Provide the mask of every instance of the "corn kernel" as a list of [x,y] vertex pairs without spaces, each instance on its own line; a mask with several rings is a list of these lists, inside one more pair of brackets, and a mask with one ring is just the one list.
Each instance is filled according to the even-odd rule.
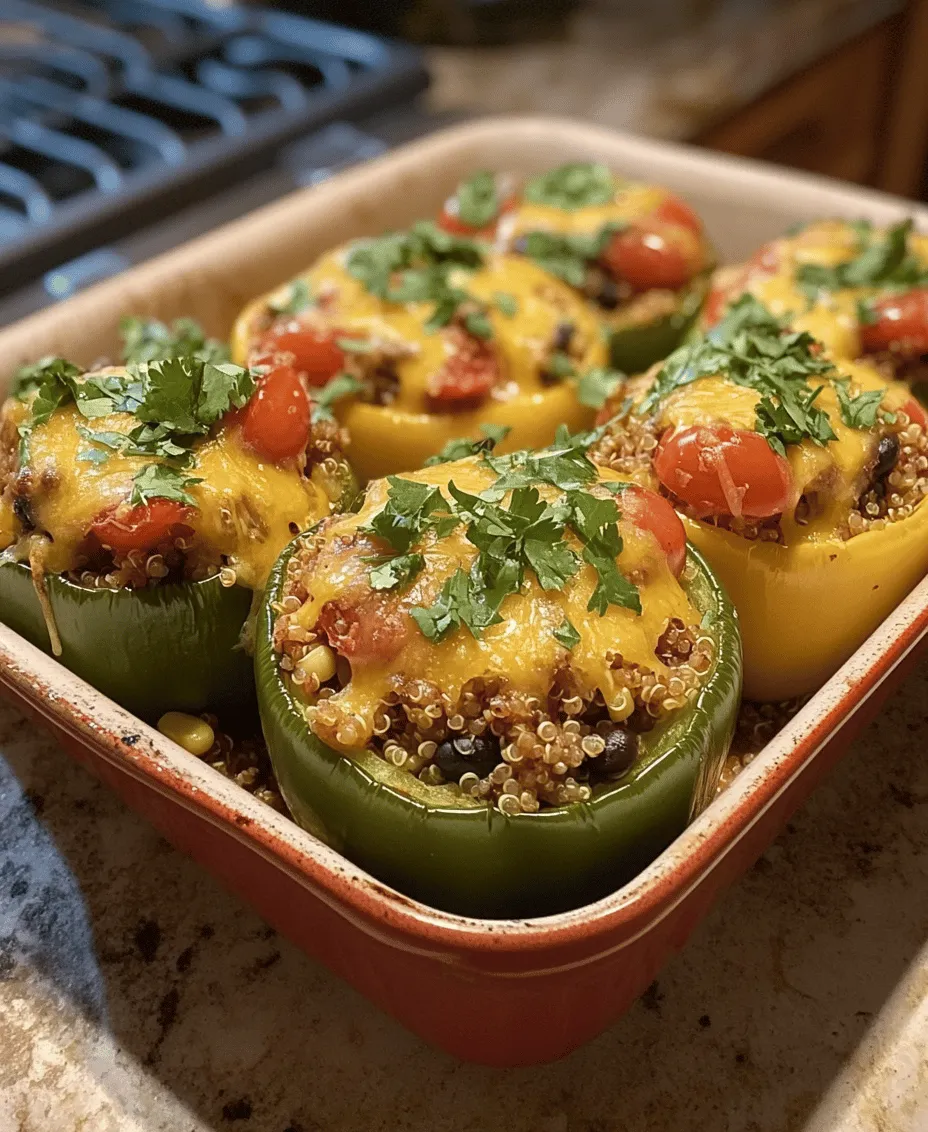
[[330,647],[320,644],[308,652],[302,659],[298,661],[295,667],[301,674],[304,682],[312,676],[316,677],[321,685],[331,679],[336,674],[336,655]]
[[212,748],[215,738],[213,728],[202,719],[185,713],[172,711],[164,714],[159,720],[157,726],[159,731],[178,744],[190,753],[198,757],[204,755]]

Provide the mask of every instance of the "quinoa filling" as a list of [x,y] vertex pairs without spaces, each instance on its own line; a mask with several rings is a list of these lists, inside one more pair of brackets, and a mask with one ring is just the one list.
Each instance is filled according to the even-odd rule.
[[[657,640],[653,655],[668,668],[670,676],[625,660],[619,651],[607,651],[606,660],[621,691],[608,706],[601,692],[582,695],[566,661],[558,670],[546,697],[525,694],[500,674],[470,679],[455,700],[433,682],[396,672],[390,679],[390,691],[377,705],[369,749],[394,766],[407,771],[427,785],[453,784],[471,798],[513,815],[590,799],[598,785],[616,781],[632,770],[641,752],[641,737],[695,699],[714,660],[714,641],[697,627],[671,617]],[[351,681],[351,667],[328,646],[331,636],[301,628],[298,614],[309,597],[325,536],[322,531],[304,540],[289,561],[282,599],[276,607],[274,642],[282,668],[302,703],[310,726],[321,740],[339,748],[349,745],[356,722],[333,697]]]

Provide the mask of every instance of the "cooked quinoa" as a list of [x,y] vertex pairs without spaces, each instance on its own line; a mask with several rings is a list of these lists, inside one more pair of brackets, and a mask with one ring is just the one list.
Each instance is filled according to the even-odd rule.
[[[655,656],[673,672],[663,680],[651,669],[626,662],[617,651],[605,656],[621,687],[621,696],[608,707],[600,693],[586,698],[579,693],[566,666],[559,671],[545,700],[515,690],[502,675],[468,680],[455,702],[434,683],[398,672],[391,677],[391,690],[376,709],[371,751],[430,785],[454,783],[474,798],[512,814],[589,799],[598,783],[619,779],[632,768],[639,753],[639,737],[694,699],[714,661],[714,645],[709,636],[673,617],[665,626],[655,648]],[[324,637],[300,626],[297,615],[308,597],[315,561],[326,540],[322,531],[305,540],[290,560],[273,636],[282,669],[302,696],[309,725],[323,741],[342,748],[351,746],[357,735],[357,722],[332,698],[351,676],[347,662],[332,655]],[[323,682],[318,678],[320,649],[331,673]]]

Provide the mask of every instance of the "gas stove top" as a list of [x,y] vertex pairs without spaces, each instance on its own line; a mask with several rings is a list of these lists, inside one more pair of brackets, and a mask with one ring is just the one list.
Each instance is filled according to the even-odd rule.
[[424,130],[426,123],[412,101],[428,82],[418,52],[402,44],[290,13],[194,0],[81,0],[72,4],[3,0],[0,6],[0,323],[11,320],[290,190]]

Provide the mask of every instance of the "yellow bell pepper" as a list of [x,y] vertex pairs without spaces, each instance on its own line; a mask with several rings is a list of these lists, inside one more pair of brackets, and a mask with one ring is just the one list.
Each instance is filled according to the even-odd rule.
[[[574,431],[591,426],[595,410],[579,403],[572,379],[546,384],[541,370],[560,323],[570,323],[579,348],[573,360],[576,373],[608,365],[608,348],[598,320],[581,296],[522,256],[488,255],[483,267],[468,273],[462,282],[471,296],[485,303],[492,330],[491,348],[496,349],[505,381],[479,408],[445,413],[428,412],[426,394],[429,379],[443,366],[447,356],[444,336],[425,330],[433,305],[427,302],[392,303],[371,294],[344,266],[346,251],[343,247],[324,256],[301,277],[312,294],[329,294],[334,298],[321,314],[322,322],[344,332],[382,337],[413,349],[394,361],[398,385],[393,402],[382,406],[350,397],[336,403],[333,411],[349,433],[348,457],[362,481],[418,467],[454,437],[481,438],[480,424],[508,425],[510,433],[496,450],[501,453],[549,444],[559,424]],[[236,320],[231,343],[233,360],[244,364],[270,323],[270,305],[286,300],[289,286],[251,303]],[[501,309],[495,299],[502,293],[515,301],[511,314]]]

